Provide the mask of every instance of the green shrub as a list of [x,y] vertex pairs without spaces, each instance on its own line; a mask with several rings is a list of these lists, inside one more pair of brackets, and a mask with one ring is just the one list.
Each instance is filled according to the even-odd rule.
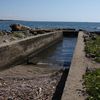
[[84,78],[84,84],[86,88],[86,92],[87,92],[89,96],[88,96],[87,100],[100,100],[100,69],[95,69],[97,70],[91,71],[86,72],[86,73],[83,78]]
[[14,37],[23,38],[25,37],[24,33],[15,32],[13,33]]
[[3,32],[0,32],[0,36],[4,35]]
[[95,60],[96,62],[100,62],[100,57],[96,57]]
[[96,36],[96,39],[94,40],[91,39],[91,37],[89,41],[86,41],[85,45],[85,49],[86,53],[90,55],[90,56],[93,55],[95,56],[95,59],[94,60],[98,62],[100,62],[100,36]]

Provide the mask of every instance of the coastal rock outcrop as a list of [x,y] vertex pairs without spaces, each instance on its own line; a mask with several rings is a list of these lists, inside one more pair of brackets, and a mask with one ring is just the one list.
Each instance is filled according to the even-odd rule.
[[30,27],[24,26],[20,24],[11,24],[10,27],[12,30],[13,31],[20,31],[31,30],[31,28]]
[[15,24],[17,23],[13,24],[12,24],[8,26],[12,29],[10,30],[5,31],[7,30],[0,30],[0,44],[5,43],[11,42],[17,40],[23,39],[28,37],[42,34],[45,34],[56,31],[61,31],[59,30],[64,31],[61,29],[46,29],[42,28],[44,29],[40,28],[33,28],[19,24]]
[[10,25],[11,30],[14,31],[30,31],[28,32],[34,35],[41,34],[45,33],[45,31],[40,29],[35,29],[35,30],[29,27],[19,24],[14,24]]

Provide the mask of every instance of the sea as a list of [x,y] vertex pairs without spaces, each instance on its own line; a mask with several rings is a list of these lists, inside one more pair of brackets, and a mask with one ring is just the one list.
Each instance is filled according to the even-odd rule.
[[100,31],[100,23],[88,22],[54,22],[40,21],[25,21],[11,20],[6,20],[4,21],[0,21],[0,30],[11,30],[9,26],[12,24],[20,24],[31,27],[32,28],[40,28],[45,29],[58,28],[62,28],[73,29],[73,28],[77,30],[81,29],[89,31]]

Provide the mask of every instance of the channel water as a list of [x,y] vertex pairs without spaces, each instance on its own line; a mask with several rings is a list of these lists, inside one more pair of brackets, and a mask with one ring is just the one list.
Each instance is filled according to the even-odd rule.
[[38,54],[34,57],[33,62],[36,61],[37,65],[47,65],[53,67],[55,66],[56,68],[56,66],[61,67],[69,68],[69,66],[70,66],[73,55],[73,54],[77,40],[77,37],[63,37],[63,39],[54,45],[44,50]]

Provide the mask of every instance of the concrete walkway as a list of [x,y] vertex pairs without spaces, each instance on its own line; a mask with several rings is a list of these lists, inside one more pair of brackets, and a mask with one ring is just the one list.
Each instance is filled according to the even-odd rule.
[[83,89],[82,82],[82,77],[86,70],[85,55],[84,49],[83,34],[84,34],[83,32],[79,32],[77,43],[74,53],[72,61],[70,68],[69,73],[65,86],[64,91],[62,96],[62,100],[85,100],[85,97],[83,96],[81,91],[83,90],[82,87]]

